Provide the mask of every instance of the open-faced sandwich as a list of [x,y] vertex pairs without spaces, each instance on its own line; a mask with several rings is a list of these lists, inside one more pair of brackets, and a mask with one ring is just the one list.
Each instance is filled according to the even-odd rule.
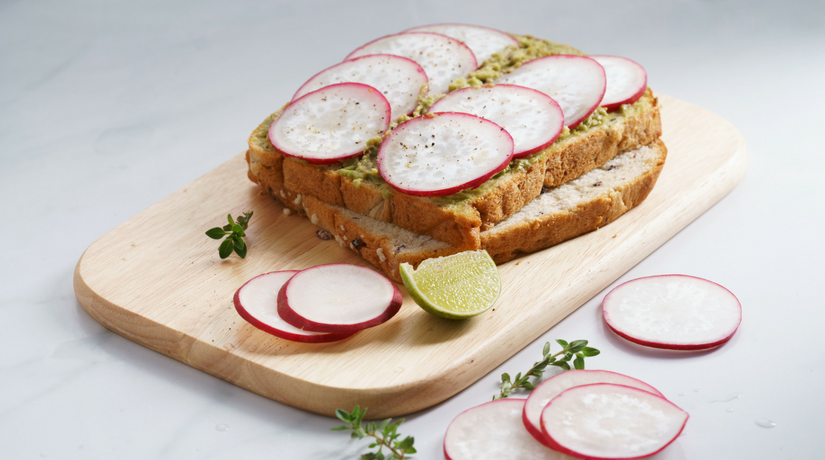
[[486,249],[497,263],[507,262],[521,252],[537,251],[607,224],[644,200],[654,185],[666,159],[657,100],[649,89],[644,68],[631,60],[615,56],[588,56],[576,49],[529,36],[512,35],[480,26],[444,24],[416,28],[375,40],[356,49],[340,63],[319,72],[298,89],[291,101],[263,121],[249,138],[248,177],[292,210],[302,214],[398,282],[398,265],[469,250]]

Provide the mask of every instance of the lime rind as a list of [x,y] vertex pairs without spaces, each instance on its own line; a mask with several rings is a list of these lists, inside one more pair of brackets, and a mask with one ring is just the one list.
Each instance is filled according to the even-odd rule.
[[464,319],[478,315],[490,309],[500,295],[501,283],[497,267],[487,252],[483,250],[461,252],[450,256],[428,259],[422,262],[416,270],[407,262],[400,265],[400,274],[405,286],[416,303],[424,310],[437,316],[452,319]]

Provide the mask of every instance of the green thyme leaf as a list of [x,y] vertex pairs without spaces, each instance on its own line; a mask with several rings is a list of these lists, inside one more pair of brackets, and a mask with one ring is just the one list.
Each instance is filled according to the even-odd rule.
[[213,239],[219,239],[224,238],[222,237],[226,235],[226,233],[223,229],[219,227],[216,227],[206,231],[206,235]]
[[241,258],[244,259],[247,253],[247,246],[245,245],[239,248],[236,244],[233,251]]
[[362,411],[361,411],[359,406],[356,406],[354,410],[353,409],[353,414],[355,414],[354,420],[354,424],[359,427],[360,427],[364,416],[366,412],[366,408]]
[[576,353],[582,350],[586,346],[588,342],[585,340],[576,340],[578,341],[574,341],[569,344],[569,352],[574,353]]
[[574,361],[574,365],[575,369],[580,370],[584,369],[585,368],[584,361],[584,355],[578,353]]
[[234,248],[233,240],[230,238],[226,238],[221,244],[219,248],[219,255],[221,259],[226,259],[232,252]]
[[245,248],[245,243],[242,238],[236,234],[232,236],[233,244],[236,249]]
[[416,452],[414,448],[412,447],[414,442],[414,438],[410,436],[408,436],[398,443],[399,447],[406,449],[408,453],[414,453]]
[[581,352],[585,357],[589,357],[596,356],[601,352],[597,349],[589,347],[586,347],[581,350]]

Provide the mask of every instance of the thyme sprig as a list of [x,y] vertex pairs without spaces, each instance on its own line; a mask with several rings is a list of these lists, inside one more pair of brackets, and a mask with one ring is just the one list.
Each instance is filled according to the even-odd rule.
[[[399,441],[400,435],[397,431],[399,426],[403,423],[404,419],[400,419],[394,422],[389,418],[379,423],[371,422],[362,427],[362,420],[367,411],[367,407],[362,410],[357,404],[351,413],[338,408],[335,413],[337,418],[346,424],[330,429],[334,431],[352,430],[351,438],[362,439],[366,437],[373,437],[376,441],[370,444],[369,448],[379,447],[376,452],[370,452],[361,456],[362,460],[402,460],[410,458],[406,454],[413,454],[417,452],[413,446],[414,437],[408,436]],[[389,451],[386,456],[383,451],[384,447]]]
[[577,340],[569,343],[560,339],[555,340],[564,349],[554,354],[550,355],[550,341],[545,344],[542,352],[543,360],[536,362],[525,374],[517,373],[513,381],[508,373],[502,373],[500,387],[501,391],[499,395],[493,397],[493,400],[509,397],[513,391],[520,389],[532,390],[536,386],[529,381],[530,377],[540,377],[548,365],[556,366],[566,370],[570,370],[570,362],[572,358],[575,369],[585,369],[585,357],[597,356],[600,352],[597,348],[587,347],[588,340]]
[[221,259],[225,259],[231,255],[233,251],[241,258],[245,258],[248,248],[243,239],[248,223],[254,213],[252,211],[245,212],[234,221],[230,213],[227,215],[228,225],[221,227],[215,227],[206,231],[206,235],[213,239],[217,240],[226,237],[219,247],[219,255]]

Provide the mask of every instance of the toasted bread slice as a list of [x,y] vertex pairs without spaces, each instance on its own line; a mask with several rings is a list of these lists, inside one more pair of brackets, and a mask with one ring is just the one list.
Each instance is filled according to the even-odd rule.
[[[652,189],[665,162],[667,149],[660,139],[653,143],[619,155],[597,168],[560,186],[547,190],[510,217],[487,230],[480,232],[481,248],[486,249],[497,263],[503,263],[512,259],[520,253],[527,253],[546,248],[608,224],[644,200]],[[427,236],[415,233],[383,221],[371,218],[342,207],[326,203],[309,195],[302,200],[301,208],[314,224],[331,233],[340,244],[353,250],[393,279],[400,282],[398,267],[403,262],[415,265],[428,258],[453,254],[463,250]]]
[[268,127],[279,112],[272,114],[250,136],[248,158],[250,179],[265,189],[278,190],[278,197],[289,207],[301,213],[301,198],[310,196],[328,204],[348,209],[356,213],[389,223],[413,232],[428,236],[462,250],[477,249],[482,246],[481,233],[512,215],[540,194],[543,188],[558,186],[601,165],[618,154],[653,142],[662,135],[658,102],[649,88],[640,100],[615,112],[598,111],[581,125],[546,149],[528,158],[513,161],[510,167],[477,189],[439,198],[412,197],[393,190],[374,175],[364,180],[354,179],[341,171],[342,167],[314,165],[280,155],[270,144],[266,135]]

